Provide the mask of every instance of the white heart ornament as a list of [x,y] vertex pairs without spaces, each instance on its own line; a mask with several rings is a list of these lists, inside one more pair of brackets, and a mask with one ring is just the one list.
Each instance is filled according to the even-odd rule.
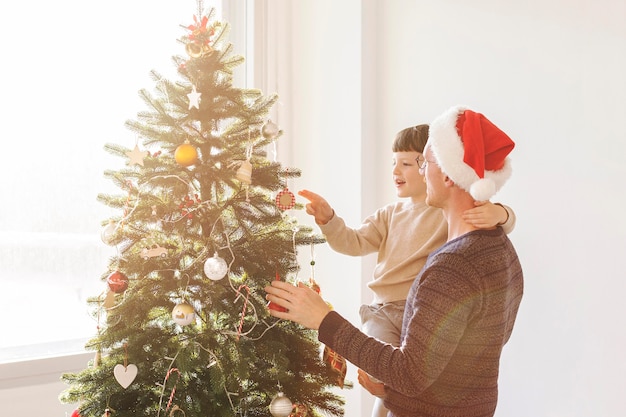
[[118,383],[125,389],[133,382],[137,375],[138,370],[135,364],[130,364],[125,367],[123,364],[119,364],[114,367],[114,375]]

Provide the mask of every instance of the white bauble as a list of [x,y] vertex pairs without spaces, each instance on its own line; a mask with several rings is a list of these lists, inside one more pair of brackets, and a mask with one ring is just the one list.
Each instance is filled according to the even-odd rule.
[[108,224],[102,229],[101,234],[101,239],[104,243],[108,245],[112,245],[113,238],[117,228],[117,226],[113,220],[110,220]]
[[207,277],[212,280],[220,280],[225,277],[228,271],[228,266],[225,260],[221,258],[215,253],[213,257],[207,259],[204,264],[204,272]]
[[276,138],[280,133],[279,127],[274,123],[270,120],[268,120],[263,126],[261,130],[261,132],[264,138],[272,140]]
[[291,413],[293,409],[293,405],[289,398],[285,396],[282,392],[278,392],[278,393],[271,402],[269,408],[272,416],[277,417],[288,417]]

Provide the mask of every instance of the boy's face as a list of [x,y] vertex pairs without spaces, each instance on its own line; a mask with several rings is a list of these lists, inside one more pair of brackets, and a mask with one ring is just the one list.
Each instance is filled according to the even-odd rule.
[[405,198],[410,198],[414,201],[424,201],[426,189],[423,177],[420,173],[419,167],[417,159],[423,161],[424,157],[421,153],[413,151],[406,152],[393,152],[393,167],[392,174],[398,197]]

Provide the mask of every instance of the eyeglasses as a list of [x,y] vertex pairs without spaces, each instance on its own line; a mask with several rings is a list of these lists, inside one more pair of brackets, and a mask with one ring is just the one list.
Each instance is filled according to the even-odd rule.
[[420,170],[425,170],[425,169],[429,162],[430,163],[436,163],[436,161],[430,161],[426,160],[423,156],[420,156],[416,158],[416,161]]

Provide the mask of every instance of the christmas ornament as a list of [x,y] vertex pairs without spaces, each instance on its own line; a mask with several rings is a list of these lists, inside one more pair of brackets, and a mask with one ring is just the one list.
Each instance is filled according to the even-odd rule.
[[287,210],[293,208],[295,205],[295,197],[293,193],[286,187],[276,195],[276,204],[280,210]]
[[126,154],[130,159],[127,163],[129,165],[138,164],[136,165],[144,166],[144,162],[143,159],[150,153],[147,151],[141,151],[138,146],[137,143],[132,151],[127,151]]
[[118,383],[125,389],[133,382],[137,375],[138,370],[135,364],[128,364],[128,357],[127,344],[124,344],[124,365],[118,363],[114,368],[114,375]]
[[145,247],[141,250],[141,254],[140,255],[142,259],[146,260],[153,257],[158,257],[165,258],[167,255],[167,249],[166,249],[162,247],[157,244],[154,244],[150,247]]
[[289,417],[307,417],[308,413],[308,408],[303,404],[295,404],[292,412]]
[[94,357],[93,366],[97,368],[98,367],[100,366],[101,360],[102,355],[100,349],[98,349]]
[[280,131],[277,125],[270,120],[268,120],[263,126],[261,130],[262,136],[267,139],[273,140],[274,139],[279,135]]
[[236,178],[246,184],[251,184],[252,166],[250,161],[248,160],[244,160],[241,164],[241,165],[236,174]]
[[110,409],[108,407],[103,414],[102,417],[110,417],[112,414]]
[[236,341],[237,339],[238,341],[242,332],[243,325],[249,298],[250,294],[250,290],[248,286],[241,284],[237,290],[238,295],[235,300],[235,303],[241,294],[242,296],[242,294],[241,290],[245,288],[246,292],[243,309],[242,310],[240,321],[238,329]]
[[204,272],[206,276],[210,279],[215,281],[220,280],[225,277],[225,276],[228,271],[228,266],[224,259],[218,257],[216,252],[213,257],[207,259],[204,264]]
[[323,357],[323,361],[329,365],[338,375],[337,380],[337,385],[341,388],[343,388],[346,374],[347,372],[347,364],[346,359],[327,346],[324,346]]
[[278,393],[271,402],[269,408],[272,416],[277,417],[288,417],[291,413],[293,406],[292,402],[281,392]]
[[71,417],[81,417],[79,413],[79,411],[80,410],[76,409],[72,412]]
[[187,167],[196,164],[198,156],[197,149],[187,141],[186,142],[178,146],[175,151],[175,159],[177,163],[185,167]]
[[101,239],[105,244],[110,245],[112,244],[113,238],[116,231],[116,225],[114,221],[110,220],[106,226],[102,229],[101,234]]
[[215,26],[219,26],[219,22],[214,23],[212,27],[207,28],[208,18],[204,15],[199,22],[196,15],[194,17],[195,25],[190,25],[186,28],[192,32],[188,36],[190,41],[185,48],[190,57],[194,58],[198,58],[204,55],[208,55],[212,54],[214,50],[208,43],[215,32]]
[[186,195],[179,205],[181,212],[182,216],[189,219],[193,218],[193,211],[195,210],[193,207],[202,203],[198,195],[199,194],[194,194],[193,199],[190,195]]
[[105,298],[102,304],[102,305],[105,309],[109,309],[115,306],[115,292],[114,292],[110,290],[106,292]]
[[[168,401],[166,408],[166,412],[169,410],[173,403],[174,396],[176,391],[176,387],[181,374],[179,370],[176,368],[170,368],[166,374],[165,381],[163,382],[168,383],[167,382],[170,377],[172,373],[176,373],[177,377],[172,388]],[[175,410],[172,410],[172,414],[173,412]],[[164,385],[165,388],[165,384]]]
[[[323,355],[322,354],[323,361],[329,365],[338,375],[337,380],[337,385],[341,388],[343,388],[346,374],[347,372],[347,362],[345,358],[327,346],[324,346]],[[319,294],[321,293],[321,288],[313,278],[310,279],[311,288]],[[312,271],[313,270],[315,263],[314,259],[311,262]],[[329,303],[327,303],[331,310],[333,309],[332,305]]]
[[198,58],[202,56],[203,50],[203,46],[201,43],[197,42],[189,42],[185,47],[185,49],[189,56],[193,58]]
[[182,417],[186,417],[186,415],[184,411],[177,405],[173,405],[170,412],[169,417],[174,417],[177,415],[176,412],[180,412],[180,415],[182,415]]
[[[272,310],[283,312],[287,311],[287,309],[273,302],[269,302],[268,304],[268,308]],[[280,277],[278,272],[276,272],[275,279],[276,280],[280,280]]]
[[107,283],[110,290],[115,293],[123,293],[128,287],[129,280],[124,274],[119,271],[113,271],[107,278]]
[[136,377],[138,372],[138,368],[134,364],[130,364],[126,366],[121,364],[117,364],[114,368],[114,374],[115,378],[120,385],[125,389],[133,382]]
[[192,306],[186,303],[182,303],[175,306],[172,312],[173,321],[182,326],[190,325],[195,319],[195,312]]
[[199,103],[201,95],[201,93],[196,91],[196,88],[194,84],[192,87],[192,92],[188,94],[187,95],[189,99],[189,108],[187,109],[191,110],[193,108],[199,109]]

